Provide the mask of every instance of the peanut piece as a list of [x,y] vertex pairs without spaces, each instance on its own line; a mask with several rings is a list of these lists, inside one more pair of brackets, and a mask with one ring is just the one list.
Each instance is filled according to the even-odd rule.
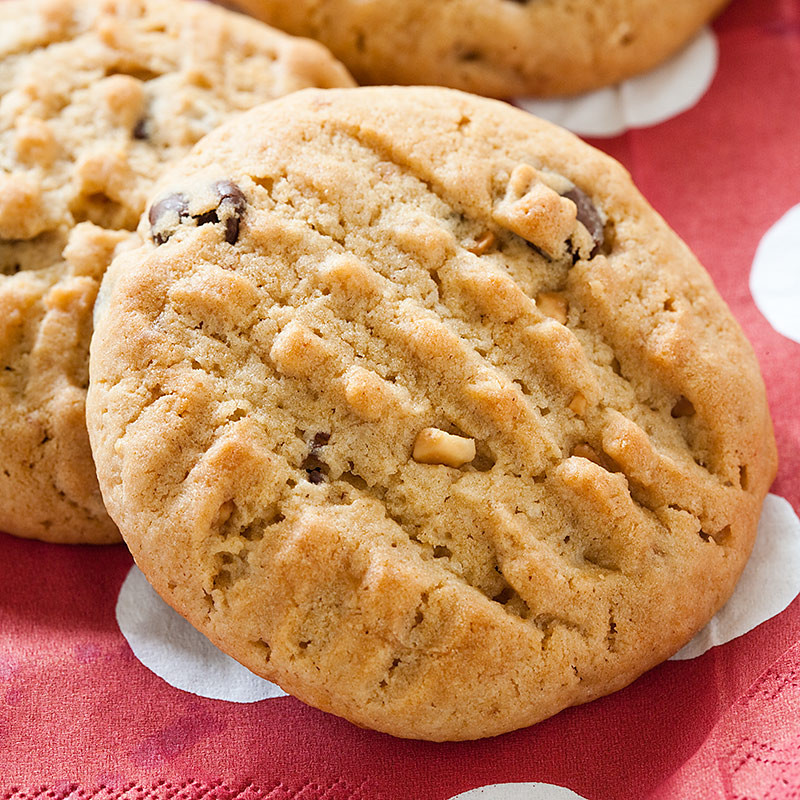
[[505,198],[496,205],[492,213],[495,222],[520,236],[532,244],[552,259],[562,258],[567,252],[567,240],[577,229],[577,209],[575,203],[561,196],[541,180],[542,174],[528,165],[519,165],[513,171],[508,184]]
[[468,252],[478,256],[485,254],[489,249],[493,247],[496,242],[496,237],[494,233],[490,231],[487,231],[477,239],[473,246],[467,248]]
[[561,294],[551,292],[542,292],[537,295],[536,302],[538,309],[545,315],[554,319],[564,326],[567,322],[568,302]]
[[416,437],[413,450],[413,457],[416,462],[427,464],[441,464],[456,468],[472,461],[476,454],[476,447],[473,439],[450,434],[437,428],[424,428]]
[[582,393],[577,392],[568,405],[569,409],[573,411],[576,415],[581,416],[585,413],[587,406],[587,401]]

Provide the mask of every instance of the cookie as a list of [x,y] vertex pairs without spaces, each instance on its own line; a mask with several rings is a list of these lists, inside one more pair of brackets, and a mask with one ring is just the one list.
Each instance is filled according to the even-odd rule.
[[101,287],[91,358],[87,419],[103,495],[138,564],[161,595],[225,651],[307,703],[397,736],[445,740],[489,736],[536,722],[564,708],[621,688],[689,641],[727,599],[751,549],[761,503],[775,472],[775,450],[761,377],[751,348],[696,258],[642,198],[621,166],[568,133],[503,103],[440,88],[384,88],[302,92],[253,110],[210,135],[158,185],[139,231],[148,241],[116,258]]
[[233,0],[233,5],[289,32],[313,37],[325,43],[346,64],[361,83],[386,84],[436,84],[499,97],[566,95],[609,85],[652,68],[678,50],[726,4],[727,0],[579,0],[355,0]]
[[0,250],[0,454],[0,531],[58,542],[108,542],[120,539],[116,528],[105,512],[94,472],[84,421],[92,306],[103,273],[116,247],[123,246],[143,211],[148,192],[166,165],[187,152],[201,137],[235,113],[299,88],[352,85],[347,72],[317,43],[295,39],[248,18],[207,4],[153,0],[14,2],[0,2]]

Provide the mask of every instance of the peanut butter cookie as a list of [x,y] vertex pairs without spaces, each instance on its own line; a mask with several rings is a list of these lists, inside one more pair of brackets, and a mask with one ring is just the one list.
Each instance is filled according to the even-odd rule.
[[608,85],[654,67],[684,45],[696,31],[726,5],[727,0],[475,0],[234,0],[232,4],[288,32],[310,36],[325,43],[352,70],[359,82],[383,84],[438,84],[498,97],[565,95]]
[[125,243],[143,211],[147,194],[166,164],[185,154],[197,140],[235,113],[302,87],[352,85],[347,73],[320,44],[289,37],[249,18],[203,3],[154,0],[48,0],[44,2],[9,2],[0,3],[0,378],[0,531],[58,542],[106,542],[119,540],[118,532],[104,510],[93,467],[84,418],[92,308],[100,279],[115,249]]
[[244,114],[209,136],[158,185],[139,231],[146,243],[117,257],[100,290],[87,418],[104,498],[139,565],[162,596],[230,655],[308,703],[394,735],[442,740],[498,735],[622,687],[689,641],[727,599],[751,549],[761,503],[775,472],[775,450],[762,382],[752,349],[697,260],[638,193],[623,167],[566,132],[507,105],[443,89],[381,88],[301,92]]

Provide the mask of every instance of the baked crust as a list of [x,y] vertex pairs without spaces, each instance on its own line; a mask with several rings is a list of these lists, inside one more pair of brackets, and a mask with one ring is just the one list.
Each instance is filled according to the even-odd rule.
[[344,68],[318,43],[292,38],[244,16],[206,4],[152,0],[48,0],[44,2],[0,2],[0,262],[0,462],[0,531],[51,541],[99,543],[119,541],[118,531],[103,509],[84,422],[92,307],[102,275],[116,247],[123,246],[143,211],[147,194],[166,165],[186,153],[200,138],[236,112],[302,87],[353,85]]
[[380,88],[303,92],[251,111],[212,134],[159,183],[139,232],[147,242],[117,258],[103,283],[91,359],[88,423],[105,501],[140,567],[162,596],[218,645],[248,667],[313,705],[398,736],[443,740],[484,737],[532,724],[562,709],[619,689],[682,647],[727,600],[753,544],[761,503],[775,473],[776,457],[764,389],[752,348],[695,257],[643,199],[622,167],[567,132],[504,104],[442,89]]
[[673,54],[726,5],[727,0],[568,0],[343,0],[232,0],[233,5],[285,30],[321,40],[348,66],[361,84],[437,84],[497,97],[569,95],[609,85],[650,69]]

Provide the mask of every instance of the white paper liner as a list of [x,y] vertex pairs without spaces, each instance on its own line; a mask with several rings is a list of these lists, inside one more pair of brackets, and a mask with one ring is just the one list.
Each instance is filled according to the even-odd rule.
[[279,687],[257,676],[221,651],[161,599],[137,567],[133,566],[122,585],[116,607],[117,623],[138,661],[175,688],[208,698],[241,703],[248,703],[287,694]]
[[716,73],[718,62],[718,47],[716,38],[710,28],[704,28],[686,47],[668,61],[650,72],[629,79],[615,86],[605,88],[574,97],[554,99],[518,98],[513,102],[527,111],[558,124],[582,136],[610,137],[618,135],[629,129],[651,126],[676,116],[694,106],[707,91]]
[[752,554],[731,598],[702,631],[673,656],[671,660],[684,660],[698,657],[714,646],[723,644],[744,634],[783,611],[800,594],[800,522],[791,505],[783,498],[769,494],[765,500],[759,523],[757,537]]
[[[138,568],[133,566],[123,583],[116,607],[117,621],[134,654],[146,667],[176,688],[205,697],[246,703],[286,695],[279,687],[256,676],[219,650],[161,599],[150,586]],[[751,557],[734,594],[726,605],[698,635],[672,658],[678,660],[695,658],[711,648],[740,636],[784,610],[800,592],[800,521],[789,503],[783,498],[770,494],[764,503],[756,543]]]

